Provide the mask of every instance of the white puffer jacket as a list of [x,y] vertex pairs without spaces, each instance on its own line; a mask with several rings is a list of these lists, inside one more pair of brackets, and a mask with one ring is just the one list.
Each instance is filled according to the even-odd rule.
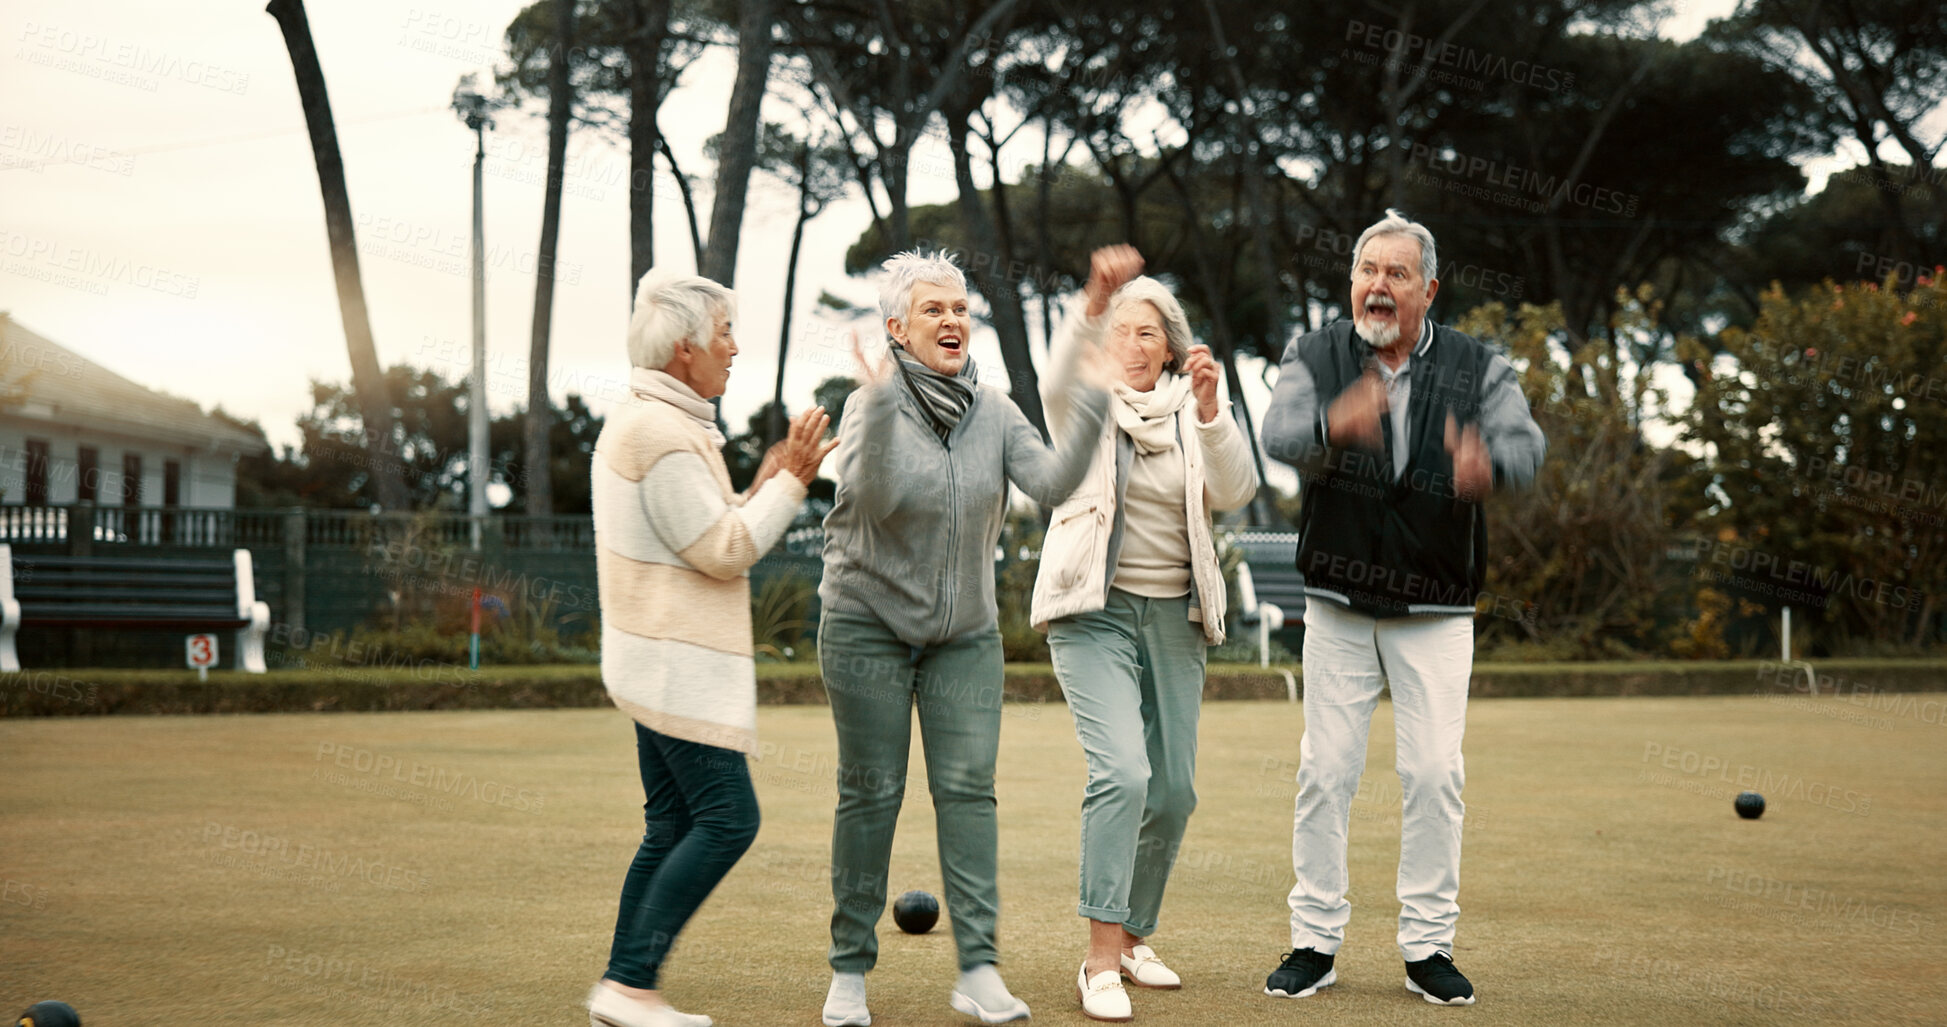
[[[1103,423],[1097,454],[1086,476],[1067,501],[1055,508],[1044,542],[1029,615],[1035,629],[1045,632],[1050,620],[1103,609],[1108,597],[1110,546],[1122,491],[1116,479],[1118,429],[1112,417]],[[1259,482],[1247,443],[1231,415],[1229,401],[1220,382],[1218,413],[1210,423],[1198,422],[1194,397],[1178,413],[1178,434],[1185,466],[1187,531],[1192,554],[1192,578],[1196,601],[1191,608],[1192,620],[1200,620],[1207,645],[1222,644],[1225,636],[1226,590],[1212,540],[1210,514],[1240,508],[1253,498]],[[1100,345],[1108,327],[1109,315],[1086,318],[1079,299],[1072,304],[1050,352],[1049,367],[1066,369],[1078,366],[1079,361],[1066,358],[1074,347]],[[1069,382],[1051,376],[1040,383],[1050,431],[1058,441],[1073,424],[1066,399]]]

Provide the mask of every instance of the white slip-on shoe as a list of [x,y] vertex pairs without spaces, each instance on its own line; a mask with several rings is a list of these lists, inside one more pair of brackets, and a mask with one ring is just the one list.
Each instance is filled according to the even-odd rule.
[[591,1027],[713,1027],[713,1020],[708,1016],[684,1013],[666,1005],[651,1006],[637,1001],[598,982],[590,992],[587,1002]]
[[982,964],[962,973],[961,977],[949,999],[950,1006],[956,1011],[975,1018],[984,1024],[998,1024],[1031,1018],[1031,1012],[1027,1004],[1010,993],[992,964]]
[[1123,986],[1120,973],[1116,971],[1101,971],[1091,978],[1087,973],[1087,964],[1085,960],[1078,972],[1077,993],[1085,1016],[1098,1021],[1125,1022],[1134,1019],[1129,998]]
[[1133,947],[1131,953],[1119,956],[1121,975],[1140,987],[1164,990],[1178,989],[1183,985],[1180,976],[1164,964],[1147,944],[1140,944]]
[[871,1017],[866,1002],[863,974],[834,972],[822,1013],[821,1019],[825,1027],[870,1027]]

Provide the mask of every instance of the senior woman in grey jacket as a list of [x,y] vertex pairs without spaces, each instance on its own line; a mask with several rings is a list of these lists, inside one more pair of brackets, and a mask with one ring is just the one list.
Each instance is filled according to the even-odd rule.
[[1050,353],[1055,369],[1075,367],[1073,352],[1102,348],[1115,375],[1108,423],[1070,416],[1059,376],[1045,379],[1051,432],[1062,446],[1081,438],[1098,451],[1089,474],[1055,514],[1045,539],[1031,607],[1031,621],[1047,632],[1057,678],[1064,692],[1089,768],[1082,809],[1079,914],[1090,921],[1090,949],[1077,977],[1077,992],[1087,1017],[1118,1022],[1133,1018],[1123,978],[1140,987],[1175,989],[1182,983],[1146,943],[1156,926],[1164,888],[1196,797],[1193,786],[1197,729],[1207,646],[1223,642],[1226,592],[1211,535],[1210,512],[1241,508],[1259,484],[1248,448],[1218,387],[1221,375],[1207,348],[1193,343],[1184,310],[1163,285],[1139,274],[1143,261],[1132,247],[1116,246],[1096,251],[1081,316],[1070,316]]
[[1003,389],[982,386],[967,352],[972,324],[964,276],[945,256],[908,252],[886,260],[879,302],[890,341],[890,367],[851,394],[842,416],[835,503],[826,520],[818,652],[838,736],[838,798],[832,841],[831,985],[822,1014],[827,1027],[870,1024],[863,977],[877,962],[876,923],[884,910],[891,845],[904,793],[915,702],[936,820],[938,852],[961,974],[949,1000],[955,1010],[989,1024],[1027,1018],[1029,1008],[1009,992],[996,970],[997,842],[994,776],[1000,726],[1003,660],[997,624],[993,560],[1011,483],[1045,506],[1060,504],[1085,474],[1108,401],[1103,390],[1082,385],[1062,394],[1078,427],[1070,444],[1052,450]]

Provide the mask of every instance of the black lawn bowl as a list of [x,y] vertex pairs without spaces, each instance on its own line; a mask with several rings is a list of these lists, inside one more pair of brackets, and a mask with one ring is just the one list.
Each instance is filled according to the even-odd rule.
[[24,1011],[17,1020],[17,1027],[80,1027],[81,1021],[76,1011],[64,1002],[50,1000],[36,1003]]
[[894,903],[894,919],[899,929],[910,934],[924,934],[931,930],[938,921],[940,909],[937,899],[929,893],[921,890],[913,890],[900,895]]

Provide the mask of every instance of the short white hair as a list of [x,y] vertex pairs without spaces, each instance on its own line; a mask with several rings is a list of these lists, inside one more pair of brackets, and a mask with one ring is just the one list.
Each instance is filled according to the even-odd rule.
[[652,269],[640,279],[627,335],[627,347],[632,366],[661,371],[675,355],[677,344],[686,340],[700,347],[707,347],[715,335],[717,319],[734,320],[736,305],[735,292],[709,279],[662,269]]
[[880,284],[879,303],[883,320],[897,319],[903,323],[910,318],[913,288],[920,282],[941,286],[957,287],[962,292],[967,292],[967,282],[963,273],[945,249],[931,254],[917,249],[894,254],[881,265],[885,275]]
[[1109,298],[1109,311],[1112,315],[1122,307],[1131,303],[1146,302],[1153,304],[1161,316],[1169,357],[1164,366],[1164,370],[1179,372],[1188,358],[1190,347],[1195,344],[1187,317],[1181,305],[1167,287],[1150,276],[1138,276],[1119,287]]
[[1388,208],[1384,218],[1366,229],[1358,238],[1352,256],[1352,274],[1356,275],[1364,246],[1373,238],[1395,235],[1407,236],[1417,242],[1420,248],[1420,271],[1424,280],[1431,281],[1436,278],[1438,269],[1435,240],[1431,232],[1422,224],[1412,221],[1396,209]]

